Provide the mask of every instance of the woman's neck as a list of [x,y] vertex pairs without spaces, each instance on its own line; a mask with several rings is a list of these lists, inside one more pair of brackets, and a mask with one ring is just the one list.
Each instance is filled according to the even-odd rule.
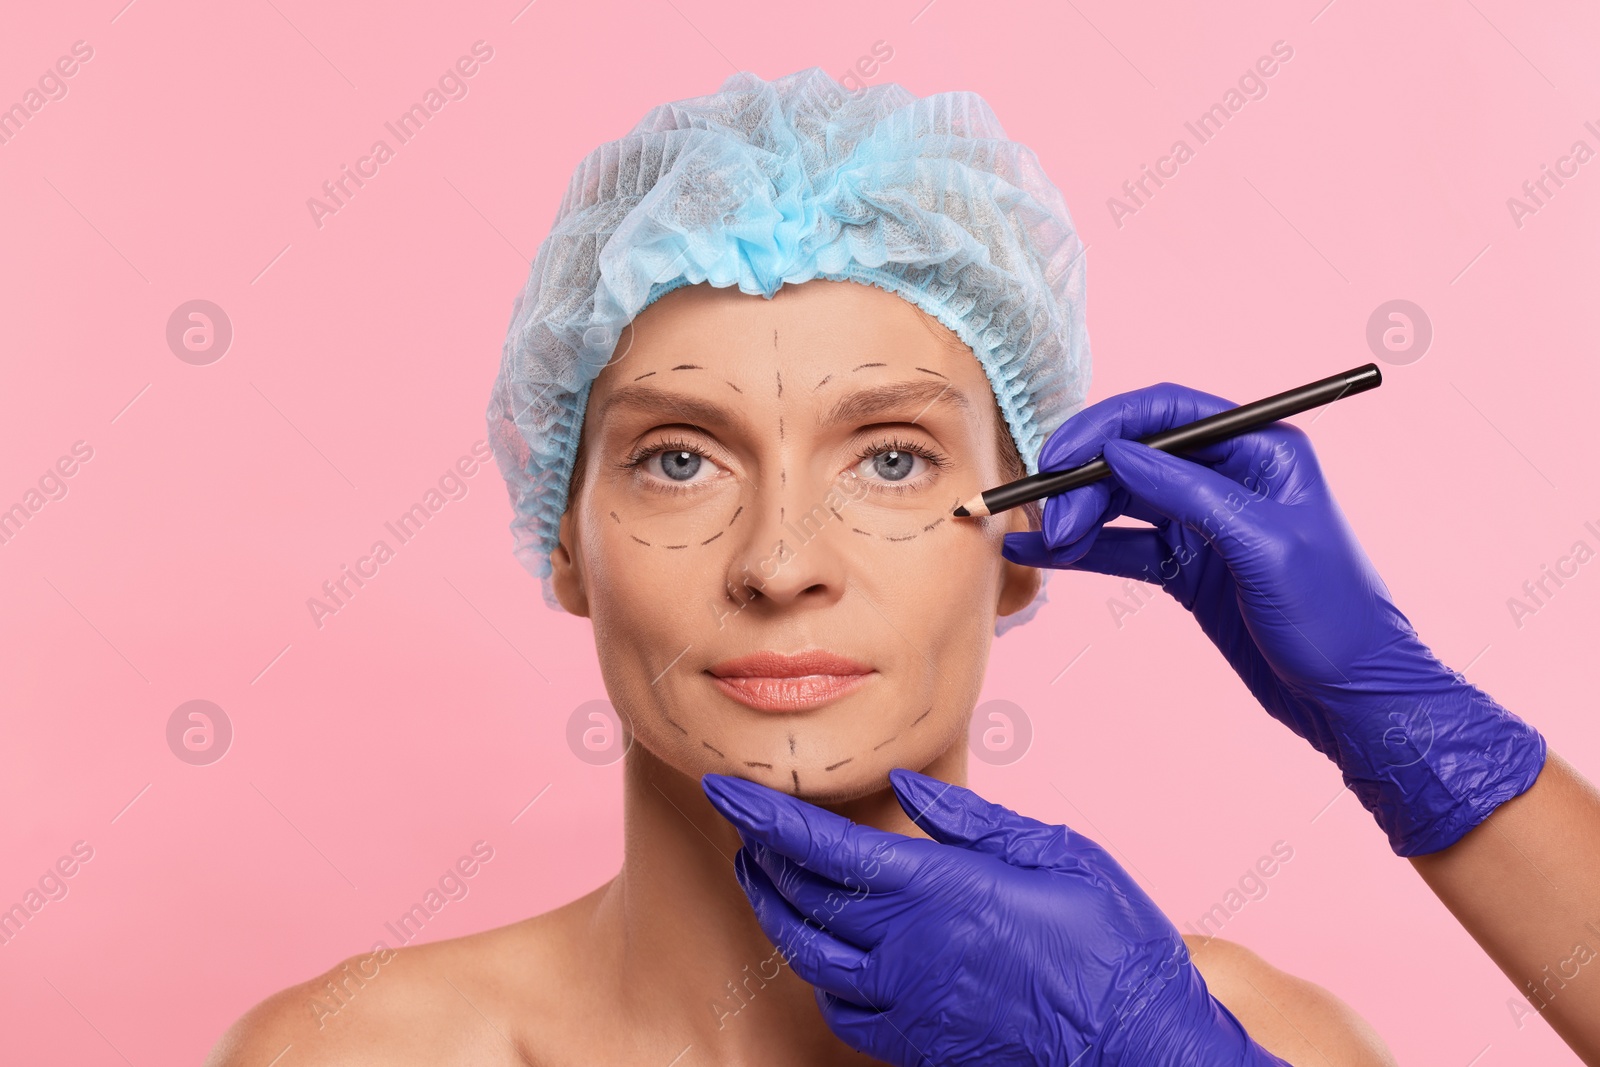
[[[676,1051],[692,1044],[696,1064],[875,1062],[854,1053],[826,1028],[809,985],[791,970],[760,927],[734,873],[733,859],[742,842],[737,832],[708,802],[698,779],[679,772],[636,744],[625,759],[625,852],[622,872],[607,888],[595,912],[595,933],[613,948],[618,996],[633,1027],[669,1035]],[[926,837],[905,814],[888,786],[881,791],[828,808],[858,823],[916,837]],[[919,771],[965,785],[965,750],[957,746]]]

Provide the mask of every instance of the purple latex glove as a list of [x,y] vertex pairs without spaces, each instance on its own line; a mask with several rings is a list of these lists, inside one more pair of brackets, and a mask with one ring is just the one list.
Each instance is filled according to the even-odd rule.
[[1209,1067],[1286,1067],[1252,1040],[1232,1014],[1210,995],[1176,928],[1101,846],[1063,826],[1045,825],[988,802],[966,789],[898,768],[889,774],[901,806],[934,841],[876,830],[754,782],[712,773],[702,779],[708,798],[742,834],[734,868],[764,930],[798,975],[814,986],[823,1016],[834,1033],[857,1050],[900,1067],[1042,1065],[1082,1067]]
[[[1235,406],[1226,400],[1171,383],[1111,397],[1076,414],[1054,431],[1041,450],[1040,470],[1066,469],[1103,454],[1114,476],[1046,499],[1042,531],[1005,535],[1004,558],[1035,567],[1074,568],[1159,584],[1188,610],[1268,712],[1334,761],[1348,785],[1385,831],[1396,854],[1410,856],[1442,850],[1534,783],[1545,761],[1546,743],[1538,732],[1435,658],[1393,602],[1329,491],[1306,433],[1281,422],[1179,458],[1131,441]],[[1104,528],[1122,514],[1154,524],[1155,529]]]

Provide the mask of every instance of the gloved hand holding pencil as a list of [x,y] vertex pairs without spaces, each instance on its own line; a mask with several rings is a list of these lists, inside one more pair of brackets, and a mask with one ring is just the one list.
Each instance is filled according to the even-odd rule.
[[[1189,611],[1267,711],[1331,759],[1403,857],[1431,853],[1450,846],[1501,804],[1530,788],[1545,763],[1546,741],[1537,731],[1435,658],[1400,611],[1343,518],[1304,432],[1282,421],[1178,456],[1141,445],[1135,440],[1234,407],[1221,398],[1169,383],[1110,397],[1075,414],[1053,432],[1038,457],[1040,472],[1073,468],[1103,453],[1112,476],[1047,498],[1041,532],[1006,534],[1004,557],[1031,566],[1087,570],[1158,584]],[[1151,523],[1155,529],[1107,528],[1105,524],[1123,515]]]

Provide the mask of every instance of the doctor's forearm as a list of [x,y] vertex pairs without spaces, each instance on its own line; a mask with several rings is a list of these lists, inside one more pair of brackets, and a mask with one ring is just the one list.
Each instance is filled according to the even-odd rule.
[[1504,804],[1455,844],[1440,851],[1410,858],[1423,879],[1508,977],[1527,1002],[1527,1014],[1539,1014],[1587,1064],[1600,1065],[1600,793],[1552,750],[1533,787]]

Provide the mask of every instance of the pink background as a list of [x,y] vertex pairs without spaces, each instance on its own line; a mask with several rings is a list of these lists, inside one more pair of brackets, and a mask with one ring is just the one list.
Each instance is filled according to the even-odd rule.
[[[1543,730],[1555,749],[1600,778],[1600,738],[1590,689],[1600,564],[1589,564],[1519,629],[1506,602],[1600,520],[1592,442],[1600,161],[1590,162],[1519,228],[1505,202],[1600,121],[1600,18],[1576,2],[1533,11],[1503,0],[1397,5],[1352,0],[1156,10],[1100,0],[999,9],[955,1],[811,3],[763,18],[746,2],[326,5],[112,0],[18,8],[0,36],[0,105],[17,100],[80,39],[94,54],[0,151],[5,253],[0,258],[0,507],[16,503],[80,439],[94,454],[0,551],[5,689],[0,904],[10,905],[80,839],[94,856],[0,953],[0,1060],[91,1065],[195,1062],[251,1003],[368,946],[479,839],[495,856],[424,931],[430,941],[506,923],[566,902],[612,876],[620,862],[619,766],[587,766],[564,739],[572,709],[604,695],[587,622],[551,613],[511,554],[504,484],[489,465],[320,630],[305,604],[477,443],[511,305],[577,160],[658,103],[712,91],[736,68],[772,77],[815,64],[840,77],[881,40],[894,54],[866,81],[981,92],[1062,188],[1088,245],[1095,398],[1165,379],[1243,400],[1369,361],[1366,320],[1385,300],[1414,300],[1434,323],[1433,346],[1374,393],[1304,418],[1351,521],[1402,606],[1437,653]],[[1295,855],[1222,932],[1352,1002],[1406,1063],[1575,1063],[1541,1020],[1513,1023],[1512,989],[1373,826],[1327,761],[1262,713],[1182,610],[1163,598],[1115,622],[1116,581],[1062,573],[1040,618],[996,643],[985,699],[1013,700],[1034,724],[1033,748],[1007,768],[973,762],[974,788],[1016,809],[1078,828],[1113,848],[1180,926],[1199,917],[1280,839]],[[319,229],[305,205],[479,39],[495,50],[454,100]],[[168,716],[193,698],[220,705],[235,729],[230,751],[209,767],[181,763],[166,744]],[[164,337],[173,309],[194,298],[220,304],[235,330],[227,355],[205,367],[179,360]],[[1217,137],[1202,146],[1184,129],[1280,39],[1295,52]],[[1119,228],[1106,202],[1181,136],[1196,156]]]

